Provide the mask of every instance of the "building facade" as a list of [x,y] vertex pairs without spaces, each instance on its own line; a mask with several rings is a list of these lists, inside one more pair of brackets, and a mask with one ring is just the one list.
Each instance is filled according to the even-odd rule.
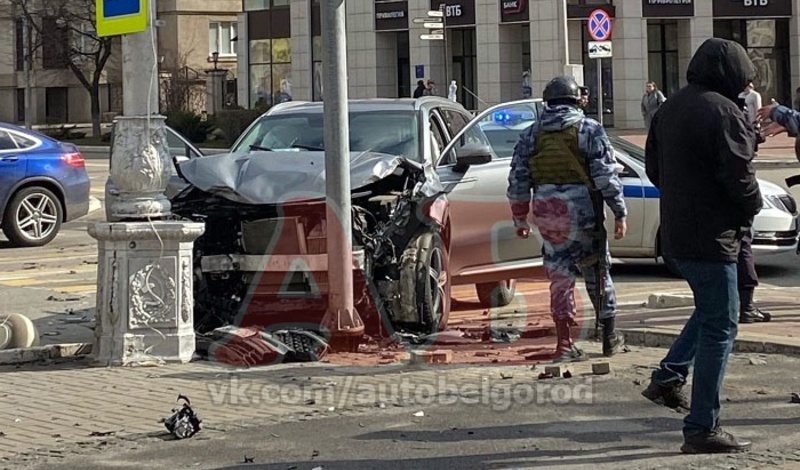
[[[216,68],[218,77],[213,83],[219,86],[219,96],[229,96],[229,101],[235,102],[238,47],[237,43],[238,15],[242,7],[241,0],[158,0],[157,5],[158,19],[164,23],[157,29],[162,100],[170,93],[184,92],[193,95],[183,100],[195,111],[202,112],[208,108],[210,92],[207,85],[212,83],[210,71]],[[48,42],[61,42],[73,47],[80,42],[83,35],[91,35],[94,31],[93,21],[86,20],[78,32],[73,24],[65,37],[41,37],[34,49],[31,71],[31,120],[34,125],[92,122],[89,93],[63,60],[53,60],[53,51],[62,50]],[[25,120],[24,96],[26,82],[23,70],[24,46],[20,15],[11,5],[0,5],[0,62],[0,121],[22,124]],[[104,121],[108,122],[113,116],[122,112],[122,86],[121,41],[117,38],[113,52],[105,66],[100,93],[100,109]],[[95,0],[74,0],[76,8],[85,10],[94,4]],[[180,91],[175,84],[180,81]]]
[[[411,96],[418,80],[436,80],[438,93],[446,97],[450,78],[459,85],[458,100],[469,109],[478,110],[496,103],[524,97],[523,74],[529,70],[533,96],[540,96],[544,84],[555,75],[563,74],[565,61],[582,66],[581,81],[590,88],[592,99],[587,113],[597,117],[597,91],[602,90],[604,124],[620,128],[643,128],[640,105],[646,81],[653,80],[668,97],[684,84],[686,68],[694,51],[705,39],[715,36],[734,40],[744,45],[760,72],[755,84],[767,103],[770,98],[789,103],[800,80],[800,0],[566,0],[566,29],[561,2],[552,0],[363,0],[347,2],[347,42],[350,97],[354,98]],[[297,100],[320,100],[323,95],[319,0],[244,0],[239,22],[238,100],[241,106],[269,105],[291,97]],[[589,15],[599,7],[612,18],[612,58],[589,59]],[[447,18],[446,41],[421,39],[429,30],[418,20],[444,4]]]

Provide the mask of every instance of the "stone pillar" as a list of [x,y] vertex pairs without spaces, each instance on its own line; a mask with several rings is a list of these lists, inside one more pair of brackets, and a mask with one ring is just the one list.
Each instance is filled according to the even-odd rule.
[[207,71],[206,86],[207,101],[206,110],[209,115],[216,115],[223,107],[224,98],[223,93],[223,82],[226,75],[226,71],[221,69],[213,69]]
[[619,2],[616,6],[616,17],[614,24],[612,39],[613,43],[613,56],[612,61],[613,67],[614,127],[622,129],[643,128],[644,124],[642,118],[640,105],[645,83],[648,78],[647,43],[647,20],[642,17],[642,2]]
[[[790,46],[790,63],[791,85],[789,92],[789,96],[794,100],[795,90],[800,84],[800,10],[800,5],[795,2],[794,7],[795,14],[789,19],[789,23],[790,38],[789,42]],[[768,104],[771,97],[764,97],[764,104]],[[781,103],[783,104],[792,107],[794,103]]]
[[678,29],[679,78],[680,87],[687,85],[686,74],[690,60],[695,52],[706,39],[713,37],[713,11],[711,2],[695,2],[695,16],[690,19],[678,21]]
[[99,223],[89,227],[89,234],[99,242],[98,263],[97,321],[93,354],[96,364],[106,366],[132,365],[153,362],[190,362],[195,350],[195,336],[193,322],[193,241],[204,232],[204,223],[192,223],[157,221],[152,223],[142,222]]
[[[563,43],[562,22],[558,3],[551,0],[531,0],[529,8],[531,9],[531,25],[530,29],[531,37],[532,85],[533,97],[541,97],[545,84],[554,77],[562,75],[564,71],[563,62],[564,48]],[[580,60],[575,60],[570,55],[570,62],[580,64]]]
[[155,29],[151,24],[144,33],[125,35],[122,40],[124,117],[120,117],[116,123],[109,176],[119,191],[119,196],[110,206],[111,215],[125,222],[97,223],[89,226],[89,234],[98,241],[98,288],[96,310],[97,324],[93,354],[97,363],[104,365],[132,365],[156,362],[188,362],[192,357],[195,347],[193,323],[192,242],[204,232],[204,224],[166,221],[161,220],[171,215],[171,205],[164,193],[169,180],[173,163],[168,147],[164,116],[158,116],[158,89],[150,89],[149,82],[158,78],[151,46],[155,41]]
[[291,78],[293,95],[293,101],[312,101],[312,64],[311,0],[295,0],[290,2],[291,28],[291,60],[292,74]]
[[[490,105],[501,102],[501,69],[505,66],[508,70],[507,63],[510,59],[507,50],[501,57],[501,30],[508,32],[506,28],[500,28],[500,18],[499,5],[496,0],[475,0],[476,14],[476,42],[477,46],[476,55],[476,90],[470,90],[480,97],[482,101]],[[488,107],[476,98],[475,105],[479,112]],[[521,51],[515,57],[521,61]],[[456,82],[459,88],[464,84]],[[505,42],[511,42],[507,36]],[[518,48],[522,46],[514,44]],[[521,72],[517,75],[521,76]]]

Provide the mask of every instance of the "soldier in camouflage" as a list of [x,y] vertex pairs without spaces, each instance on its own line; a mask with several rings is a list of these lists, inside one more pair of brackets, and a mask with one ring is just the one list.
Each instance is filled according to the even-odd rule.
[[[507,193],[518,235],[523,238],[529,237],[528,213],[532,212],[533,220],[544,240],[544,264],[550,283],[550,306],[558,335],[557,362],[585,360],[587,356],[574,344],[570,327],[575,326],[576,306],[574,292],[577,275],[582,274],[590,295],[595,298],[597,283],[594,269],[580,269],[581,262],[593,255],[604,255],[610,266],[607,240],[596,241],[595,217],[590,191],[592,187],[598,189],[615,216],[615,238],[620,239],[625,235],[627,210],[623,197],[623,187],[616,173],[616,162],[612,147],[603,127],[595,120],[585,117],[580,108],[581,90],[572,77],[557,77],[549,82],[544,90],[543,97],[547,105],[539,120],[524,132],[514,151]],[[602,305],[598,306],[600,321],[603,327],[603,355],[612,356],[624,348],[624,338],[615,329],[616,297],[612,279],[607,274]],[[597,253],[598,247],[603,247],[604,253]]]

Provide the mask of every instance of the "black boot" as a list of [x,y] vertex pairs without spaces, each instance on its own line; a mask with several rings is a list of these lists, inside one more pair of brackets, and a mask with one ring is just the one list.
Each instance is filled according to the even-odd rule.
[[656,373],[654,372],[651,377],[651,381],[647,388],[641,394],[647,399],[661,406],[673,409],[679,412],[688,412],[690,409],[690,400],[686,393],[682,390],[684,384],[677,382],[670,383],[669,385],[663,385],[656,382],[655,377]]
[[602,321],[603,327],[603,356],[610,357],[624,350],[625,346],[625,341],[624,336],[616,331],[615,326],[615,317],[611,317]]
[[571,320],[556,320],[557,343],[556,358],[553,363],[576,362],[588,360],[588,356],[580,349],[576,346],[572,340],[571,333],[571,327],[573,324]]
[[683,445],[681,448],[682,453],[695,454],[728,453],[744,452],[750,449],[751,445],[750,441],[737,440],[734,436],[718,427],[717,429],[695,435],[685,436]]
[[771,320],[771,314],[767,312],[763,312],[755,306],[753,301],[754,289],[744,289],[739,291],[740,301],[740,308],[739,323],[744,323],[767,322]]

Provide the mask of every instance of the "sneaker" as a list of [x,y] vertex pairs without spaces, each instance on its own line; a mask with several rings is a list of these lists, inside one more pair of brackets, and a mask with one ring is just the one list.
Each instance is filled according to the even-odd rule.
[[678,411],[688,412],[690,409],[690,400],[682,390],[683,384],[660,385],[651,379],[650,385],[640,394],[649,400],[659,405]]
[[590,358],[585,352],[573,344],[570,349],[565,351],[559,350],[556,352],[561,355],[552,361],[554,363],[562,363],[581,362],[586,361]]
[[769,322],[771,319],[771,313],[760,310],[758,307],[754,307],[752,310],[744,311],[740,313],[739,323],[743,324],[747,324],[759,322]]
[[718,427],[717,429],[699,434],[685,437],[681,450],[683,453],[692,454],[730,453],[745,452],[751,448],[751,441],[738,440],[731,434]]

